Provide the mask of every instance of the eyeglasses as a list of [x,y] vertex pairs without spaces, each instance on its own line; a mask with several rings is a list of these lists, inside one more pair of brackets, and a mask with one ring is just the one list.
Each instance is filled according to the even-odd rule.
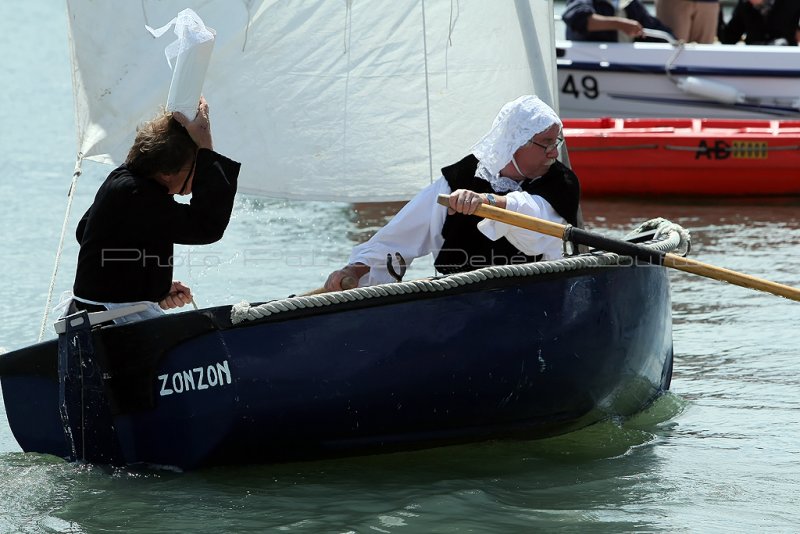
[[529,144],[537,145],[545,150],[545,153],[549,152],[553,150],[558,150],[564,141],[564,138],[558,137],[554,143],[546,145],[542,144],[531,139],[528,143]]

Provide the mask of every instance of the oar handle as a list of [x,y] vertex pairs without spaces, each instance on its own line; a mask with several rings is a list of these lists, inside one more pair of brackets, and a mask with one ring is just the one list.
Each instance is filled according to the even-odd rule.
[[[563,239],[564,233],[567,227],[563,225],[549,221],[517,213],[512,211],[487,204],[481,204],[474,213],[474,215],[521,227],[541,233]],[[445,194],[439,194],[437,200],[440,205],[449,207],[449,195]]]
[[[745,287],[767,292],[800,302],[800,289],[701,262],[670,253],[665,253],[631,242],[606,237],[599,234],[514,212],[486,204],[482,204],[474,211],[475,215],[545,234],[577,244],[636,258],[648,263],[660,265]],[[444,206],[449,206],[449,195],[442,194],[438,196],[437,202]]]

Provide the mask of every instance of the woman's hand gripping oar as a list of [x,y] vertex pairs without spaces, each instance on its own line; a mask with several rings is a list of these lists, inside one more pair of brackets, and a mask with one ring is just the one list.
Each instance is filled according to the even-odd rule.
[[[800,302],[800,289],[686,258],[675,254],[662,252],[627,241],[605,237],[599,234],[521,214],[484,204],[476,208],[475,215],[556,237],[571,242],[622,255],[633,257],[651,264],[660,265],[744,287],[770,293]],[[449,206],[449,195],[439,195],[437,202],[444,206]]]

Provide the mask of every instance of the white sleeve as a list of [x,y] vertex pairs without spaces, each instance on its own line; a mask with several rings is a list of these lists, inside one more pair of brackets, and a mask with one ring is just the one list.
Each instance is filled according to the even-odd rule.
[[[542,254],[545,260],[555,259],[563,257],[563,241],[557,238],[489,219],[483,219],[478,225],[478,229],[491,240],[497,240],[504,237],[513,245],[527,255],[537,255]],[[561,217],[547,200],[540,196],[521,192],[512,192],[505,196],[508,210],[562,224],[567,224],[566,220]]]
[[396,252],[400,253],[408,265],[415,259],[440,250],[444,241],[441,232],[447,213],[447,208],[438,204],[437,200],[438,194],[448,194],[452,191],[446,180],[441,177],[421,191],[404,206],[391,221],[384,226],[370,239],[364,243],[353,248],[348,263],[363,263],[370,267],[369,273],[363,276],[359,282],[359,286],[365,286],[391,282],[395,281],[388,272],[386,265],[387,254],[394,256]]

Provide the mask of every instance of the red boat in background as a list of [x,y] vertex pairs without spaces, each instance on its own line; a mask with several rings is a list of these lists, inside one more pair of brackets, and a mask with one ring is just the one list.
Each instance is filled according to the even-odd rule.
[[682,119],[639,119],[599,118],[595,119],[563,119],[564,130],[571,166],[580,178],[583,196],[614,195],[737,196],[759,196],[800,195],[800,120]]

